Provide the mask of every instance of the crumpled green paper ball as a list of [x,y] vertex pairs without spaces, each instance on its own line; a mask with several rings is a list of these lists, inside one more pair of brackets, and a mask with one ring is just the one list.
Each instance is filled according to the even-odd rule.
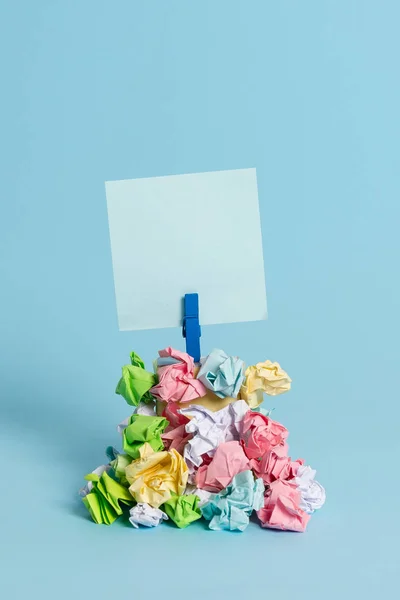
[[163,504],[163,509],[171,520],[180,528],[184,528],[193,522],[201,518],[202,514],[200,508],[198,507],[199,499],[196,495],[181,495],[183,496],[173,495],[168,501]]
[[139,448],[147,441],[155,452],[162,451],[164,447],[161,437],[161,435],[169,423],[164,417],[149,416],[138,414],[133,414],[130,418],[128,426],[122,431],[123,439],[123,448],[125,453],[132,457],[132,459],[136,459],[140,457]]
[[131,352],[131,365],[126,365],[122,367],[122,376],[117,385],[116,393],[124,397],[124,398],[129,405],[138,406],[140,401],[149,402],[155,400],[149,391],[157,382],[157,375],[146,370],[143,360],[134,352]]
[[100,477],[92,473],[85,476],[85,479],[92,482],[93,488],[82,500],[89,512],[93,520],[98,524],[104,524],[109,525],[114,522],[123,511],[121,504],[126,505],[130,507],[134,505],[134,501],[128,490],[122,485],[113,479],[105,471]]

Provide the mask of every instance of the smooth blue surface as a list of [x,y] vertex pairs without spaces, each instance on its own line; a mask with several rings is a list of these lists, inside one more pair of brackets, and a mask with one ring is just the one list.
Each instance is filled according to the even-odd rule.
[[[395,598],[399,552],[399,407],[398,376],[399,354],[399,79],[398,74],[400,5],[396,0],[230,1],[37,0],[33,1],[2,1],[1,30],[2,91],[1,100],[1,346],[0,363],[2,487],[1,500],[1,585],[4,598],[226,598]],[[242,534],[208,532],[198,523],[183,532],[166,525],[151,531],[136,531],[124,525],[100,528],[89,521],[75,495],[84,473],[103,462],[103,448],[119,441],[114,425],[130,413],[122,398],[113,394],[121,366],[134,348],[150,364],[158,349],[170,345],[185,348],[180,329],[119,334],[117,325],[104,188],[105,180],[246,167],[257,166],[264,238],[269,308],[268,322],[202,328],[202,351],[218,346],[250,363],[265,357],[278,360],[294,379],[292,392],[276,400],[276,417],[290,428],[292,455],[307,457],[327,489],[328,501],[303,535],[265,531],[254,524]],[[252,288],[244,273],[238,283]]]

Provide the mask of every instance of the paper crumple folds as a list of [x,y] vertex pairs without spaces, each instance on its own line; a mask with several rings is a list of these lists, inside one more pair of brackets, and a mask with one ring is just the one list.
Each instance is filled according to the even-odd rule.
[[112,467],[115,474],[119,481],[123,485],[128,486],[128,484],[125,473],[127,467],[132,461],[132,457],[126,454],[119,453],[115,458],[115,459],[111,461],[110,466]]
[[159,452],[154,452],[151,446],[146,442],[139,450],[140,454],[140,458],[134,461],[126,467],[125,475],[130,485],[129,490],[136,501],[147,503],[156,508],[170,499],[172,493],[182,495],[186,487],[188,476],[188,469],[186,464],[181,455],[175,450]]
[[139,503],[129,510],[130,516],[129,521],[135,528],[139,528],[139,524],[140,525],[148,527],[153,527],[157,526],[164,520],[168,520],[168,517],[165,512],[157,508],[152,507],[145,503]]
[[199,498],[195,495],[182,495],[180,496],[173,494],[169,500],[164,503],[163,508],[171,520],[180,528],[184,528],[193,522],[201,518],[202,514],[199,505]]
[[153,450],[157,452],[165,448],[161,439],[161,434],[168,425],[168,421],[164,417],[149,416],[134,414],[130,418],[127,427],[122,431],[123,441],[123,448],[126,454],[135,459],[139,457],[139,449],[145,442],[149,443]]
[[[88,480],[89,475],[84,478],[88,481],[87,482],[84,487],[83,487],[79,490],[79,494],[82,498],[84,497],[92,491],[93,487],[93,485],[92,480]],[[99,477],[105,472],[109,472],[111,468],[112,467],[108,464],[103,464],[105,465],[101,465],[92,471],[90,475],[96,475]]]
[[136,414],[139,414],[147,416],[156,416],[156,405],[155,401],[147,401],[149,402],[140,401],[136,409]]
[[114,460],[120,453],[115,447],[111,446],[107,446],[106,451],[106,455],[109,460],[110,461]]
[[246,368],[245,377],[240,392],[240,398],[244,399],[252,409],[258,406],[263,402],[263,393],[273,396],[278,395],[290,390],[291,384],[291,380],[287,373],[282,369],[278,363],[268,360]]
[[98,524],[111,524],[123,512],[120,504],[130,506],[134,503],[127,489],[108,475],[106,470],[99,476],[93,473],[89,474],[84,478],[92,483],[92,490],[82,498],[83,502],[90,513],[93,520]]
[[300,532],[304,532],[310,517],[305,511],[300,508],[301,496],[299,491],[294,481],[287,481],[277,480],[270,485],[266,493],[264,507],[259,510],[257,514],[261,522],[262,527]]
[[171,403],[166,404],[161,415],[167,419],[169,423],[169,427],[174,428],[187,424],[189,421],[188,417],[181,413],[176,403],[171,402]]
[[140,401],[149,402],[155,400],[149,391],[151,387],[155,385],[157,378],[155,374],[147,371],[141,358],[133,352],[131,354],[131,365],[125,365],[122,369],[122,376],[117,386],[116,391],[117,394],[122,395],[128,404],[136,407]]
[[242,472],[235,476],[230,485],[221,492],[217,494],[212,494],[208,503],[201,508],[202,513],[206,520],[210,521],[209,528],[215,530],[236,530],[243,531],[249,523],[249,517],[253,510],[258,510],[263,506],[264,500],[264,485],[261,479],[255,480],[251,471],[247,470]]
[[200,466],[196,474],[196,483],[198,487],[214,493],[222,490],[228,486],[236,475],[240,472],[251,469],[249,460],[245,454],[242,447],[238,441],[231,441],[220,444],[217,448],[210,464]]
[[[133,409],[133,414],[147,416],[157,416],[156,411],[156,406],[154,402],[144,403],[146,402],[141,401],[137,407]],[[117,425],[117,432],[121,435],[123,435],[123,432],[130,423],[132,414]]]
[[309,514],[311,514],[316,510],[321,508],[325,502],[326,498],[326,492],[322,485],[314,479],[316,471],[309,466],[302,465],[298,469],[294,480],[300,493],[301,497],[299,507]]
[[241,425],[244,415],[250,410],[245,401],[237,401],[218,411],[213,412],[200,405],[181,409],[182,414],[192,419],[186,424],[186,432],[194,435],[188,442],[184,451],[184,457],[190,468],[201,465],[203,461],[202,455],[207,453],[213,455],[215,450],[220,443],[233,440],[239,440],[240,436]]
[[183,455],[186,444],[192,438],[191,434],[186,432],[185,425],[190,421],[187,417],[181,414],[176,403],[171,402],[166,405],[162,414],[168,421],[169,425],[161,436],[165,449],[176,449],[179,453]]
[[222,350],[218,349],[214,349],[202,362],[200,370],[197,377],[205,386],[216,394],[219,398],[229,397],[236,398],[239,392],[244,376],[243,372],[244,366],[244,362],[237,357],[229,356]]
[[123,435],[123,432],[130,422],[130,416],[129,416],[120,423],[117,426],[117,432],[121,435]]
[[165,349],[159,351],[160,359],[173,359],[173,363],[169,361],[165,364],[166,361],[160,362],[162,366],[158,366],[157,373],[159,382],[151,388],[151,394],[162,401],[169,402],[189,402],[206,394],[206,389],[200,380],[194,378],[194,361],[192,357],[187,354],[169,347]]
[[290,480],[294,478],[298,472],[304,461],[301,458],[294,461],[286,454],[287,450],[284,446],[277,446],[277,447],[264,455],[261,460],[253,459],[251,461],[251,467],[256,475],[262,478],[265,484],[268,485],[274,481],[279,480]]
[[277,446],[284,445],[289,433],[287,429],[281,424],[262,414],[254,411],[248,411],[245,415],[242,424],[241,435],[241,439],[246,455],[250,458],[257,459],[262,457]]
[[188,484],[184,493],[186,495],[195,495],[197,496],[199,501],[198,503],[198,507],[200,508],[209,501],[210,497],[214,494],[203,489],[196,488],[196,487],[197,486]]
[[165,431],[161,436],[162,441],[166,450],[175,449],[179,454],[183,455],[185,446],[192,437],[192,435],[187,433],[184,425],[180,425],[179,427],[173,428],[168,427]]

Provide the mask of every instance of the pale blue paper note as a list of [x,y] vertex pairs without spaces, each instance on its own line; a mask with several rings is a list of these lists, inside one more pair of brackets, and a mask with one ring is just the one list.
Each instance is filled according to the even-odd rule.
[[199,293],[201,325],[263,320],[267,314],[263,253],[256,174],[256,169],[235,170],[106,182],[106,189],[119,330],[129,330],[177,327],[181,325],[182,313],[181,299],[187,293]]

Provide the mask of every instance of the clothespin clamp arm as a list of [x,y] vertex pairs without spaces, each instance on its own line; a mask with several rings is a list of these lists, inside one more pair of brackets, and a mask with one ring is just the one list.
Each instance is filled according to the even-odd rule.
[[199,321],[199,302],[197,293],[192,293],[190,294],[185,294],[184,301],[184,312],[182,334],[186,341],[186,353],[192,356],[195,362],[200,362],[200,345],[201,329]]

